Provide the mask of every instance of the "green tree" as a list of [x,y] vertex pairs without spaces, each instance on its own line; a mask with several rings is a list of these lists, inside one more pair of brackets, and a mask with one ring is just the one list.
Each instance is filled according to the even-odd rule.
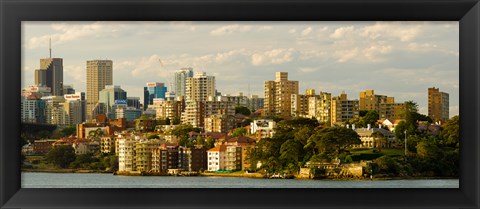
[[169,117],[167,117],[166,120],[166,125],[171,125],[171,121]]
[[193,126],[194,125],[188,124],[183,124],[179,125],[172,130],[172,134],[181,140],[185,140],[189,137],[188,133],[195,130]]
[[105,135],[102,129],[100,128],[95,129],[97,130],[91,131],[89,132],[87,136],[87,138],[93,141],[99,141],[100,137],[104,136]]
[[76,158],[74,149],[71,146],[65,145],[61,146],[58,146],[54,148],[47,153],[46,157],[47,161],[48,161],[59,167],[64,168],[68,167]]
[[235,114],[241,114],[245,116],[249,116],[251,113],[251,112],[247,107],[243,106],[239,106],[235,107]]
[[379,119],[379,115],[377,111],[371,110],[372,111],[368,111],[365,116],[361,119],[363,127],[365,127],[369,124],[373,126],[376,124]]
[[150,140],[153,139],[160,139],[160,137],[158,135],[154,134],[150,135],[146,138]]
[[427,139],[424,139],[418,143],[416,147],[417,155],[418,156],[422,158],[426,158],[435,159],[439,160],[442,156],[442,152],[435,143],[431,140]]
[[457,115],[448,120],[444,125],[440,135],[442,144],[453,147],[459,147],[459,116]]
[[205,145],[207,150],[212,148],[216,145],[213,144],[215,144],[215,140],[209,136],[207,137],[206,138],[206,143]]
[[64,137],[66,136],[75,135],[76,133],[76,126],[68,126],[64,128],[60,131]]
[[88,166],[88,164],[92,163],[94,161],[93,156],[92,154],[81,154],[77,156],[76,156],[75,160],[71,163],[71,167],[76,168],[87,168]]
[[239,127],[241,128],[237,128],[233,131],[232,135],[233,137],[244,136],[247,134],[247,129],[244,127]]
[[323,153],[331,155],[336,156],[352,145],[356,144],[360,144],[361,142],[359,135],[353,130],[342,127],[329,127],[331,128],[326,128],[318,130],[309,138],[304,148],[312,148],[316,150],[314,154]]
[[381,132],[377,131],[377,132],[372,133],[372,135],[371,135],[373,138],[375,142],[376,146],[376,148],[377,148],[380,153],[381,151],[382,146],[386,143],[386,138]]

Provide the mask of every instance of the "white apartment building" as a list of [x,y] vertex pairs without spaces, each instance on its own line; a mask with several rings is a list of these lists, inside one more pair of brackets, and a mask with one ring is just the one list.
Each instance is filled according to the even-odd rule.
[[208,171],[215,171],[222,170],[226,170],[226,146],[224,145],[219,145],[207,151],[207,160],[208,164],[207,167]]

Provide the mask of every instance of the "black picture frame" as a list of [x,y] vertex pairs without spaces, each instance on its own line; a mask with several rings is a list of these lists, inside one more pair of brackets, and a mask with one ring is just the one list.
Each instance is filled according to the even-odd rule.
[[[480,88],[479,84],[480,78],[480,6],[478,0],[301,0],[226,0],[140,0],[113,1],[105,0],[0,0],[0,45],[1,49],[0,96],[0,208],[9,208],[480,208],[479,180]],[[215,20],[232,21],[236,20],[301,21],[317,20],[356,21],[393,20],[460,21],[460,77],[461,171],[459,189],[27,189],[21,188],[19,153],[20,117],[21,21],[40,21],[75,21],[84,20],[124,21],[153,20],[199,20],[208,21]]]

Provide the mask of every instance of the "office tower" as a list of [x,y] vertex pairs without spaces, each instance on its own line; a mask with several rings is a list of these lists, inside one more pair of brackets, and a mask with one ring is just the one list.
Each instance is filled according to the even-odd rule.
[[48,124],[53,124],[63,126],[70,125],[70,120],[69,115],[66,110],[64,104],[66,100],[63,96],[51,96],[47,97],[43,97],[40,99],[44,100],[45,104],[45,118],[47,119],[44,121]]
[[75,90],[72,85],[63,85],[63,94],[75,94]]
[[148,106],[153,104],[153,101],[155,98],[160,99],[164,99],[165,101],[165,95],[167,91],[167,88],[164,83],[150,82],[146,84],[146,87],[144,87],[144,103],[143,108],[145,111],[148,107]]
[[198,101],[206,101],[210,98],[208,97],[214,98],[215,96],[215,77],[213,76],[207,76],[205,72],[199,72],[201,73],[197,73],[192,77],[186,79],[186,96],[185,96],[187,101],[191,100]]
[[44,58],[40,60],[40,69],[35,69],[35,85],[40,86],[46,86],[51,88],[52,95],[57,96],[63,96],[63,58]]
[[360,117],[359,116],[359,101],[357,100],[349,100],[347,99],[347,95],[344,91],[340,96],[334,97],[332,98],[331,105],[331,123],[332,125],[336,124],[338,125],[348,121],[351,119]]
[[433,88],[428,88],[428,116],[435,122],[444,122],[448,120],[449,118],[449,94],[444,92],[439,92],[439,88],[431,87]]
[[193,77],[193,68],[189,67],[190,68],[183,68],[178,72],[175,73],[174,88],[176,89],[172,89],[176,96],[181,96],[185,97],[186,95],[186,82],[187,78],[189,78]]
[[113,62],[110,60],[92,60],[86,62],[87,72],[87,107],[86,112],[87,116],[87,120],[93,120],[93,111],[98,102],[99,98],[99,92],[104,89],[106,85],[113,85]]
[[85,93],[83,92],[76,92],[78,93],[70,94],[64,94],[64,97],[66,101],[66,103],[71,103],[64,106],[66,106],[66,111],[68,111],[71,117],[70,116],[70,121],[71,125],[75,125],[80,123],[85,122],[85,107],[86,109]]
[[291,94],[298,94],[299,85],[299,81],[292,81],[288,80],[288,72],[276,72],[276,80],[272,81],[265,81],[264,91],[265,95],[264,104],[264,115],[290,116],[291,110]]
[[98,102],[104,104],[104,111],[110,119],[111,118],[115,118],[115,113],[112,109],[113,104],[123,104],[127,105],[127,92],[123,90],[120,86],[112,85],[107,85],[106,87],[99,92],[99,98]]
[[137,109],[140,109],[140,97],[127,97],[127,106],[129,107],[133,107]]

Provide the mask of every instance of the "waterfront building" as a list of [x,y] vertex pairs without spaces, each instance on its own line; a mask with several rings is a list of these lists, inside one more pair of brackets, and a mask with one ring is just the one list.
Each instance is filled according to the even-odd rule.
[[175,73],[175,79],[174,83],[175,89],[173,89],[174,92],[176,96],[185,97],[186,97],[186,83],[188,79],[189,78],[193,77],[193,68],[189,67],[187,68],[183,68],[178,72]]
[[225,170],[229,170],[234,171],[243,169],[242,168],[242,148],[241,146],[237,146],[233,145],[231,146],[226,146],[225,153]]
[[440,122],[441,123],[447,121],[449,118],[449,94],[444,92],[439,92],[439,88],[431,87],[433,88],[428,88],[428,116],[436,123]]
[[299,85],[299,81],[294,81],[288,80],[288,72],[276,72],[276,80],[272,81],[265,81],[264,91],[265,95],[264,104],[264,115],[290,116],[291,112],[291,94],[298,94]]
[[117,136],[116,145],[117,149],[116,150],[117,155],[118,153],[119,168],[119,172],[128,172],[135,171],[136,169],[135,150],[135,146],[136,142],[140,139],[136,139],[135,136],[127,134],[123,134],[125,135],[119,135]]
[[347,94],[343,91],[340,96],[334,97],[332,98],[331,105],[331,125],[339,125],[350,120],[351,119],[360,117],[359,116],[359,101],[357,100],[348,100],[347,98]]
[[212,148],[207,151],[208,163],[208,171],[213,171],[226,170],[225,162],[226,154],[226,146],[224,145],[219,145]]
[[148,106],[153,104],[153,100],[156,99],[161,99],[165,100],[165,95],[167,91],[167,88],[164,83],[152,82],[148,82],[144,88],[144,100],[143,107],[145,111],[148,107]]
[[103,153],[107,154],[110,153],[114,153],[115,151],[115,137],[111,136],[105,136],[100,138],[100,152]]
[[99,98],[99,92],[104,89],[108,85],[113,85],[113,62],[110,60],[91,60],[86,62],[86,68],[87,68],[86,72],[87,76],[86,75],[87,89],[87,103],[86,110],[87,120],[91,120],[95,118],[95,115],[93,111],[97,105]]
[[215,77],[213,76],[207,76],[206,72],[199,72],[201,73],[197,73],[192,77],[186,78],[186,84],[185,97],[187,101],[206,101],[210,98],[209,97],[213,98],[216,96],[215,91]]
[[157,148],[160,147],[161,143],[160,140],[141,140],[135,144],[135,159],[136,169],[134,170],[141,172],[150,172],[152,169],[152,151]]
[[158,148],[156,148],[152,150],[152,167],[151,172],[155,173],[166,174],[167,174],[169,169],[177,169],[178,167],[178,157],[179,159],[178,145],[172,144],[163,144]]

